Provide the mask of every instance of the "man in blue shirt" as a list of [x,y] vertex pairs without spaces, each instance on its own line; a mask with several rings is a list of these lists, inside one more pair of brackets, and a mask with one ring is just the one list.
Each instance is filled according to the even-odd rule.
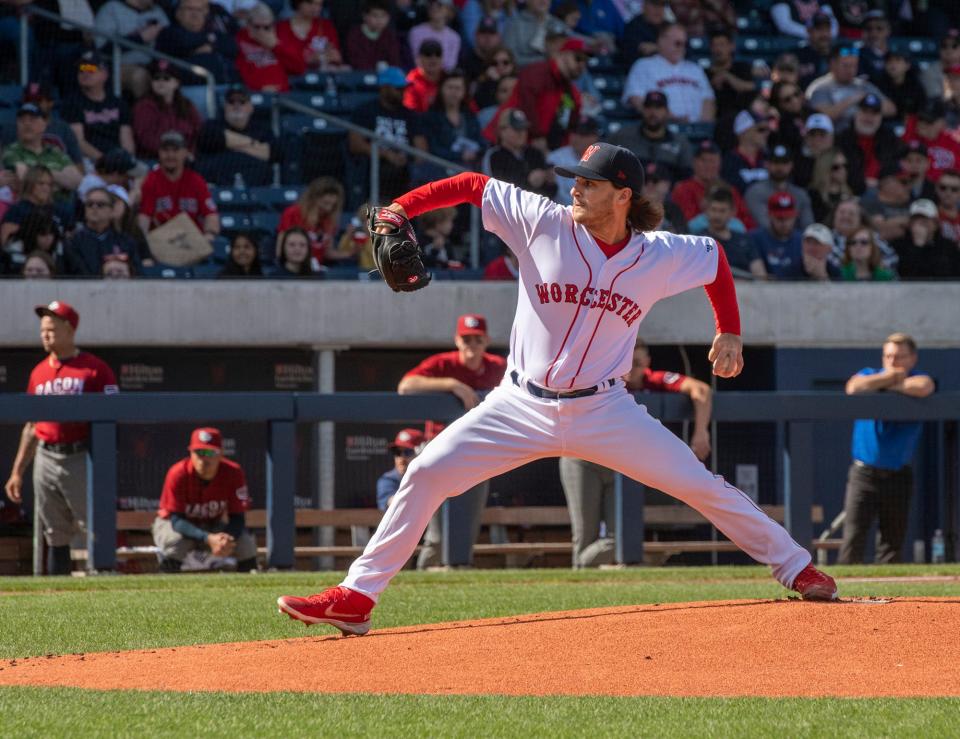
[[376,495],[378,510],[386,511],[399,487],[402,478],[413,457],[417,454],[424,441],[424,432],[411,428],[400,430],[389,448],[394,457],[394,467],[378,479]]
[[[846,490],[843,541],[839,556],[840,564],[863,563],[866,536],[874,519],[878,519],[879,539],[875,559],[879,563],[898,562],[906,531],[913,480],[911,464],[923,425],[918,422],[894,422],[869,419],[855,420],[852,441],[852,464],[849,470]],[[885,340],[882,351],[882,369],[866,368],[853,375],[846,384],[846,393],[896,392],[919,398],[930,396],[935,390],[933,379],[915,369],[917,361],[917,347],[913,338],[904,333],[894,333]]]
[[776,279],[780,279],[782,274],[786,274],[803,261],[802,252],[802,233],[797,226],[798,211],[795,198],[787,191],[774,192],[769,198],[767,205],[770,223],[769,227],[757,229],[749,234],[753,243],[763,260],[767,273]]

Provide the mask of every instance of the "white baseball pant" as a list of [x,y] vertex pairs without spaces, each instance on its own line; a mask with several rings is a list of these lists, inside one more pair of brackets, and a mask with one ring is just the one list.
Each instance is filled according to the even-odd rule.
[[540,399],[513,384],[509,377],[480,404],[445,428],[411,463],[392,502],[361,556],[352,564],[342,584],[375,600],[413,553],[433,513],[447,497],[458,495],[485,480],[542,457],[572,456],[600,464],[676,497],[704,515],[711,523],[752,558],[771,567],[773,575],[786,588],[811,560],[811,554],[797,544],[784,528],[770,518],[743,493],[704,467],[685,443],[637,404],[620,381],[591,396],[569,399]]

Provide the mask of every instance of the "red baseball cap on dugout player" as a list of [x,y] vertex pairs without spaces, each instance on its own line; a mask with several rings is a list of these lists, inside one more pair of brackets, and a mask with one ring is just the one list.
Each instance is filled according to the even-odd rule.
[[204,450],[222,451],[222,437],[221,433],[218,429],[211,427],[202,427],[196,429],[192,432],[188,449],[191,451]]
[[477,314],[466,314],[458,317],[456,333],[458,336],[475,335],[487,335],[487,324],[484,316]]
[[50,316],[62,319],[69,323],[75,331],[77,329],[79,321],[79,314],[73,307],[64,301],[55,300],[47,305],[36,305],[35,312],[38,317]]
[[405,428],[398,433],[394,440],[389,446],[390,449],[403,449],[416,450],[424,441],[424,433],[418,429],[410,428]]

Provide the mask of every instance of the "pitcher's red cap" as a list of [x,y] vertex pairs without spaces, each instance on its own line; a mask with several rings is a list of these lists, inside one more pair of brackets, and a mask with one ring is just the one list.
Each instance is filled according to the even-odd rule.
[[487,325],[484,316],[477,314],[466,314],[458,317],[456,334],[459,336],[472,335],[487,335]]
[[73,307],[64,301],[55,300],[47,305],[36,305],[35,312],[38,317],[51,316],[67,321],[75,331],[77,329],[79,321],[79,315]]
[[218,429],[211,427],[202,427],[194,430],[191,435],[189,447],[190,451],[199,450],[205,450],[222,451],[222,437],[221,433]]

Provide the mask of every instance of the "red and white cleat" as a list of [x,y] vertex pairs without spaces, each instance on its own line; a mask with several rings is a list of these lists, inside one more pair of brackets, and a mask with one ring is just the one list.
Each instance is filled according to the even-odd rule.
[[797,575],[792,585],[792,589],[800,594],[803,600],[826,601],[832,601],[837,599],[837,587],[833,578],[820,571],[810,564]]
[[293,619],[301,621],[308,625],[319,623],[329,624],[337,628],[345,635],[351,634],[358,635],[366,634],[370,628],[370,613],[375,605],[374,601],[362,594],[342,586],[338,586],[304,598],[293,596],[280,596],[277,601],[279,611],[288,615]]

